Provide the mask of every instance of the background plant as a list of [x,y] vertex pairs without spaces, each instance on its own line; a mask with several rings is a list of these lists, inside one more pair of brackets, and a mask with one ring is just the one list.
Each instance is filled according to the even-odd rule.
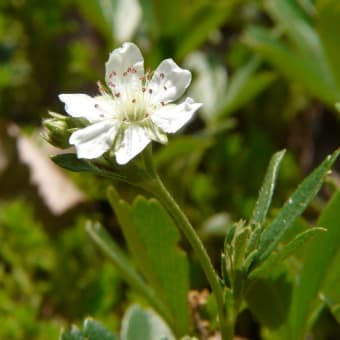
[[[4,271],[1,282],[9,306],[2,318],[14,337],[46,338],[47,327],[57,337],[60,324],[78,323],[90,313],[113,331],[118,332],[118,322],[129,301],[140,301],[141,297],[124,285],[111,264],[98,273],[112,273],[101,280],[92,272],[102,261],[96,247],[91,248],[94,255],[81,249],[93,246],[86,238],[82,224],[72,231],[77,220],[100,220],[120,243],[122,236],[112,212],[105,201],[106,182],[93,176],[73,174],[71,178],[86,193],[87,201],[58,217],[53,216],[28,180],[32,170],[19,163],[14,138],[7,132],[14,122],[27,134],[34,135],[49,108],[61,113],[63,107],[57,101],[57,94],[63,91],[95,92],[94,83],[103,72],[102,66],[109,51],[123,40],[133,38],[143,49],[149,65],[154,67],[163,58],[171,56],[194,71],[197,81],[203,78],[202,85],[193,88],[195,99],[211,103],[184,133],[173,138],[166,147],[155,150],[155,161],[161,176],[199,232],[214,260],[215,267],[219,268],[223,238],[233,222],[242,219],[249,220],[265,170],[271,156],[276,150],[289,147],[282,164],[277,188],[267,224],[276,216],[277,211],[297,183],[328,154],[338,146],[338,115],[333,108],[338,98],[338,63],[336,44],[338,16],[338,4],[334,1],[197,1],[193,2],[129,1],[129,16],[138,3],[140,7],[132,13],[137,23],[124,33],[117,31],[119,15],[108,15],[114,9],[116,14],[124,1],[60,1],[49,2],[4,0],[0,6],[0,41],[1,187],[1,210],[3,214],[16,202],[18,194],[31,204],[22,203],[15,222],[30,220],[29,211],[34,210],[34,225],[19,223],[29,230],[41,230],[44,236],[37,237],[49,256],[36,255],[46,268],[31,277],[32,264],[20,264],[26,253],[10,262],[1,255]],[[237,334],[269,338],[280,337],[287,319],[302,320],[301,324],[292,326],[296,335],[307,329],[320,339],[338,334],[336,319],[337,290],[331,282],[337,282],[337,229],[334,225],[333,231],[317,236],[286,261],[282,273],[266,273],[265,284],[254,284],[254,290],[264,286],[274,293],[278,285],[286,301],[292,300],[291,306],[306,306],[291,313],[277,302],[279,319],[273,321],[267,307],[260,311],[255,308],[260,305],[253,295],[248,297],[238,319]],[[337,217],[322,217],[336,214],[337,194],[326,208],[326,202],[337,189],[336,175],[294,226],[295,234],[305,226],[306,220],[314,224],[320,214],[318,226],[330,229]],[[184,244],[187,254],[191,289],[202,289],[208,285],[188,246]],[[97,292],[86,307],[80,302],[85,292],[91,292],[86,277],[97,282],[103,282],[102,292],[118,296],[106,305]],[[29,237],[22,240],[22,232],[4,234],[2,242],[15,253],[19,241],[27,245],[27,254],[34,254]],[[27,293],[22,286],[13,285],[15,269],[25,267],[35,291]],[[214,306],[209,299],[201,313],[214,324]],[[136,192],[118,183],[117,190],[130,203]],[[326,261],[317,265],[321,268],[312,285],[310,278],[316,261]],[[297,274],[310,289],[294,287]],[[329,251],[328,256],[311,258],[311,254],[324,253],[320,244]],[[38,296],[33,304],[24,298],[18,300],[18,296]],[[217,81],[221,90],[216,98],[211,99]],[[69,267],[64,259],[74,255],[76,259]],[[44,315],[45,301],[54,308]],[[68,286],[66,278],[72,283],[79,282],[79,289]],[[8,223],[2,222],[1,230],[6,232]],[[52,250],[69,249],[70,254]],[[60,286],[52,282],[59,276]],[[335,247],[326,247],[330,239]],[[301,304],[297,296],[309,303]],[[63,275],[66,265],[69,275]],[[321,290],[321,299],[316,298]]]

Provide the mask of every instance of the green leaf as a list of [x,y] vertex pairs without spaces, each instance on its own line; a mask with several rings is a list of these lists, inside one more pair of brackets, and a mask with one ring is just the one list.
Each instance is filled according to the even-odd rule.
[[340,89],[340,52],[338,46],[339,42],[340,22],[340,2],[337,0],[318,0],[317,3],[318,14],[317,27],[321,40],[322,45],[325,51],[331,70],[332,74],[335,79],[337,86],[338,92]]
[[144,309],[137,305],[134,305],[127,311],[123,318],[122,324],[121,335],[121,340],[175,340],[175,338],[172,334],[170,330],[161,318],[150,309]]
[[274,154],[271,159],[268,167],[266,173],[262,186],[259,193],[258,199],[257,199],[250,223],[257,223],[261,226],[263,226],[266,217],[271,203],[276,181],[277,176],[280,165],[281,162],[285,153],[285,149]]
[[254,56],[251,60],[242,67],[231,77],[227,90],[224,101],[222,105],[221,114],[223,116],[235,111],[254,98],[258,94],[262,91],[274,80],[275,76],[273,72],[263,72],[255,73],[259,66],[261,62],[260,58]]
[[[66,154],[62,154],[51,157],[52,161],[54,162],[59,166],[67,170],[74,172],[90,172],[98,175],[104,177],[122,181],[126,182],[128,180],[125,176],[115,172],[105,170],[98,167],[90,161],[85,160],[77,158],[76,154],[70,153]],[[143,176],[143,174],[139,174],[135,170],[135,176],[130,178],[134,181],[134,177],[139,181],[139,176]],[[127,167],[125,168],[126,172],[133,170],[133,165],[131,170]]]
[[260,239],[259,250],[259,258],[256,262],[260,262],[266,259],[271,253],[284,236],[286,232],[290,227],[298,216],[302,214],[305,209],[319,191],[325,177],[337,158],[340,152],[338,149],[331,155],[330,155],[301,183],[293,194],[280,210],[276,217],[263,232]]
[[282,43],[272,34],[264,28],[256,27],[252,27],[246,31],[244,38],[245,42],[265,59],[271,63],[281,71],[288,78],[296,82],[302,83],[305,88],[312,94],[316,96],[328,104],[332,106],[336,100],[337,102],[338,95],[334,90],[325,79],[324,74],[317,63],[313,60],[311,56],[307,58],[295,53]]
[[59,338],[59,340],[118,340],[118,337],[114,335],[105,327],[98,322],[90,318],[85,318],[83,325],[83,330],[80,330],[77,326],[72,326],[72,328],[68,330],[63,329]]
[[[196,48],[207,39],[207,37],[226,21],[226,20],[232,13],[235,7],[238,3],[238,0],[232,0],[228,1],[219,1],[209,2],[204,6],[203,6],[195,14],[183,29],[184,30],[178,32],[179,34],[178,38],[179,42],[176,55],[176,59],[180,59]],[[196,25],[198,21],[200,25]]]
[[90,318],[86,318],[84,322],[83,327],[83,333],[87,340],[119,340],[117,339],[119,338],[114,335],[106,328],[98,322]]
[[268,277],[259,278],[248,281],[248,288],[246,291],[246,301],[248,306],[252,313],[262,326],[272,329],[277,329],[285,323],[288,317],[289,307],[292,291],[292,283],[283,272],[272,274]]
[[155,200],[147,200],[141,197],[137,198],[134,202],[132,206],[121,200],[113,188],[109,192],[109,199],[121,225],[122,229],[130,250],[140,270],[154,290],[159,299],[170,309],[171,318],[166,320],[173,327],[176,333],[183,335],[187,332],[189,325],[189,316],[187,304],[187,296],[189,288],[188,269],[188,263],[184,253],[178,248],[177,244],[180,238],[180,235],[172,220],[161,205]]
[[309,327],[308,322],[309,318],[313,315],[315,308],[318,308],[318,297],[321,292],[325,297],[329,296],[329,300],[335,308],[335,313],[337,309],[335,306],[340,303],[340,291],[338,278],[340,277],[340,267],[337,261],[340,257],[339,253],[340,237],[340,230],[339,226],[340,216],[340,193],[338,190],[322,213],[318,221],[317,225],[327,229],[327,233],[321,234],[309,244],[304,260],[304,264],[295,288],[293,298],[290,315],[291,340],[302,339],[304,334]]
[[271,255],[260,265],[251,273],[250,277],[252,277],[260,275],[264,272],[272,270],[274,268],[284,260],[288,257],[292,255],[295,251],[303,245],[309,240],[313,237],[321,232],[327,231],[323,228],[314,227],[307,230],[297,235],[294,239],[284,246],[278,252]]
[[242,265],[243,263],[246,250],[250,234],[250,227],[244,227],[241,231],[236,234],[234,242],[234,258],[233,262],[234,270],[236,271],[241,270]]
[[278,22],[281,28],[286,32],[290,39],[301,52],[303,52],[304,56],[310,55],[314,56],[322,52],[319,39],[317,34],[313,27],[310,19],[302,9],[296,0],[269,0],[267,8],[272,17]]
[[[280,26],[286,32],[301,56],[312,65],[313,63],[316,70],[322,75],[322,79],[328,87],[330,92],[339,98],[338,91],[334,77],[334,72],[339,66],[339,58],[334,66],[335,70],[333,71],[326,55],[318,33],[317,34],[316,28],[312,26],[312,21],[306,14],[295,0],[270,0],[268,8],[273,17],[277,20]],[[332,53],[336,48],[338,35],[337,34],[339,26],[339,6],[337,9],[333,0],[328,7],[328,13],[331,9],[333,17],[333,26],[328,15],[323,19],[327,20],[331,30],[326,32],[327,36],[324,41],[328,47],[331,42],[335,44],[332,49]],[[319,12],[318,19],[322,19]],[[336,23],[334,27],[334,18]],[[336,55],[332,54],[333,58]],[[338,6],[340,4],[336,1]]]
[[87,222],[86,229],[89,234],[96,243],[106,254],[113,262],[117,270],[123,279],[133,288],[143,296],[147,299],[151,306],[152,306],[158,311],[166,317],[168,314],[167,310],[157,298],[154,293],[142,279],[139,274],[135,271],[127,257],[120,248],[102,226],[98,223]]
[[61,154],[51,157],[52,161],[54,162],[61,167],[68,170],[75,172],[92,172],[94,171],[90,164],[86,161],[82,159],[78,159],[75,153],[69,153],[67,154]]
[[76,326],[72,326],[71,329],[62,329],[59,338],[59,340],[85,340],[83,336],[81,331]]

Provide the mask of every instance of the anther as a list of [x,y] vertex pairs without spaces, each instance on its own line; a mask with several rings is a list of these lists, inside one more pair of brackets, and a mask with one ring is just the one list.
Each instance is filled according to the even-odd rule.
[[132,103],[135,103],[136,101],[136,99],[132,99]]
[[160,78],[164,79],[162,78],[164,78],[164,73],[160,73]]
[[148,90],[149,94],[152,94],[152,89],[150,89]]
[[147,89],[143,87],[142,90],[142,92],[145,92],[146,90]]
[[115,95],[117,98],[120,97],[120,93],[118,92],[116,93],[115,94]]
[[167,90],[167,87],[165,86],[163,86],[164,90]]
[[94,105],[95,108],[99,108],[99,106],[97,103],[95,104]]
[[126,76],[127,74],[127,72],[125,72],[124,71],[123,76]]

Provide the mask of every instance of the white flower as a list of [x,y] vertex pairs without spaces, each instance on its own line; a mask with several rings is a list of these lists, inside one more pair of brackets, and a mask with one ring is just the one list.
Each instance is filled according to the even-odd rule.
[[93,97],[83,94],[63,94],[59,95],[60,100],[66,104],[65,109],[70,116],[86,118],[89,122],[88,126],[73,132],[69,140],[70,144],[75,145],[78,158],[93,159],[99,157],[112,148],[118,164],[126,164],[146,147],[152,140],[162,143],[167,143],[166,133],[174,133],[187,123],[202,104],[196,103],[189,97],[179,104],[172,103],[181,97],[191,81],[191,73],[187,70],[182,69],[171,59],[163,60],[153,73],[149,72],[144,73],[144,62],[143,57],[138,47],[132,43],[124,43],[122,47],[115,49],[110,55],[106,65],[106,74],[105,79],[110,92],[105,91],[102,85],[98,87],[102,95]]

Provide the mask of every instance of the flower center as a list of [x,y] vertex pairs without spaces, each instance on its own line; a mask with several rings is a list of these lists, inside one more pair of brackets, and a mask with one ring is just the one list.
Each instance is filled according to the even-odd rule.
[[[149,84],[153,73],[149,70],[145,73],[143,77],[138,77],[136,69],[132,67],[128,67],[119,77],[116,71],[112,71],[109,75],[109,80],[107,84],[111,90],[114,101],[114,111],[122,121],[131,122],[140,122],[149,117],[150,113],[157,109],[162,103],[159,105],[155,104],[151,99],[153,91]],[[162,73],[160,77],[164,76]]]

